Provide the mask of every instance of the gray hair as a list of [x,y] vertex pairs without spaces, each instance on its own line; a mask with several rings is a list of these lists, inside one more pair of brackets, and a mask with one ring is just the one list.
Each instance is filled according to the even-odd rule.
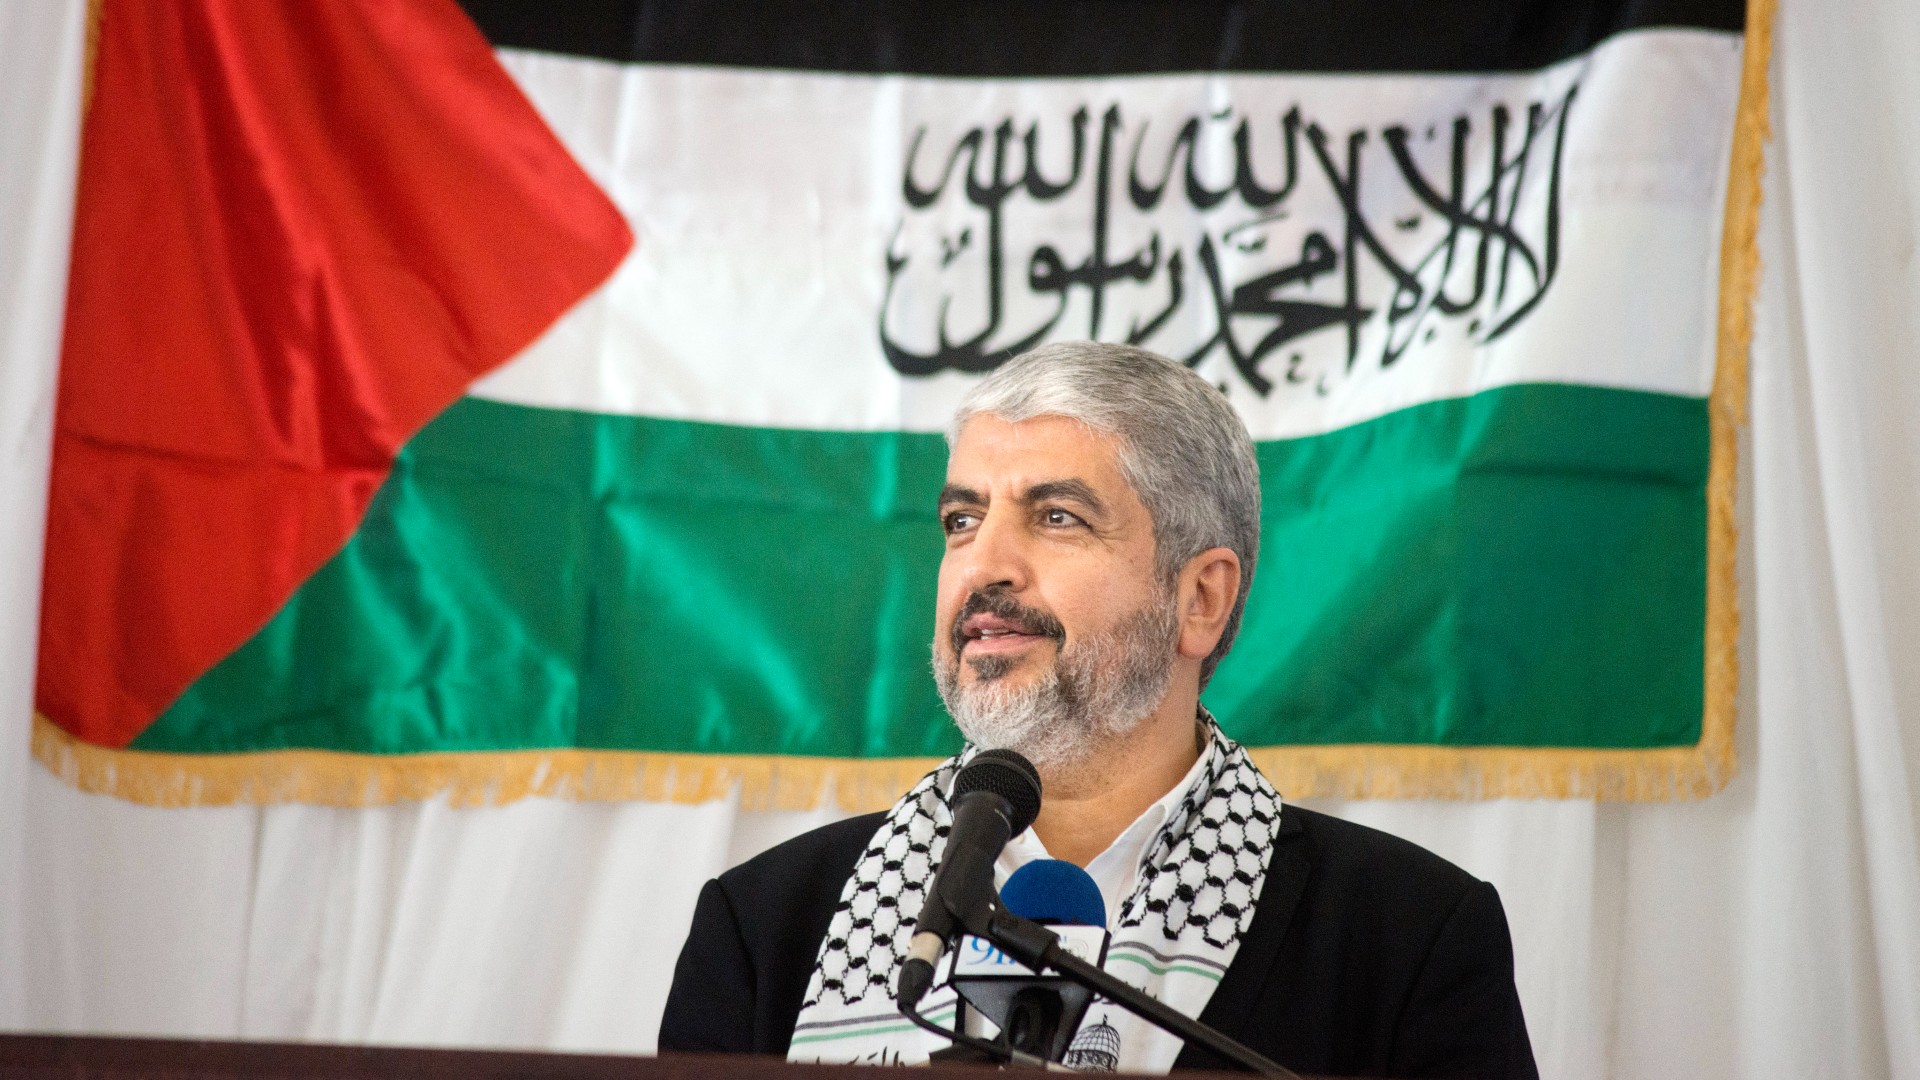
[[1224,546],[1240,559],[1239,593],[1218,644],[1202,663],[1200,680],[1203,687],[1237,635],[1258,554],[1261,500],[1255,448],[1243,422],[1221,393],[1190,369],[1144,348],[1082,341],[1046,344],[1009,361],[973,388],[960,405],[946,435],[950,447],[969,418],[987,413],[1013,423],[1041,415],[1061,415],[1118,440],[1118,467],[1150,515],[1155,539],[1155,564],[1163,584],[1169,588],[1187,562],[1205,550]]

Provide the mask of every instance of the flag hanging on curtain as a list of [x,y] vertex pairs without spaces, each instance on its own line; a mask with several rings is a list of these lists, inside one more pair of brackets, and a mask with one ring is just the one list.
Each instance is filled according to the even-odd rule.
[[445,792],[470,803],[525,795],[706,798],[744,781],[748,801],[881,806],[956,742],[927,672],[945,419],[980,374],[1044,340],[1134,342],[1186,362],[1221,388],[1256,437],[1265,493],[1263,554],[1241,637],[1206,700],[1288,795],[1694,797],[1731,776],[1735,624],[1732,501],[1766,102],[1764,2],[1439,6],[1372,0],[1331,9],[1183,3],[948,4],[876,0],[585,4],[563,19],[534,4],[478,0],[454,9],[327,4],[256,25],[220,3],[145,6],[108,0],[87,123],[56,449],[37,747],[43,762],[83,786],[162,804],[301,799],[354,805]]

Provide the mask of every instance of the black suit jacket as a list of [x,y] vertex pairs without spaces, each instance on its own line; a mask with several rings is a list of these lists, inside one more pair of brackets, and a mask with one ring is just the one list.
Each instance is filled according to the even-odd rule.
[[[1497,891],[1422,848],[1384,833],[1287,804],[1258,907],[1234,961],[1199,1019],[1288,1067],[1306,1073],[1340,1076],[1534,1078],[1538,1077],[1512,975],[1512,950]],[[876,813],[819,828],[756,857],[704,886],[676,971],[660,1032],[659,1049],[785,1055],[818,951],[846,880],[884,816]],[[1189,1044],[1175,1068],[1230,1068],[1228,1063]]]

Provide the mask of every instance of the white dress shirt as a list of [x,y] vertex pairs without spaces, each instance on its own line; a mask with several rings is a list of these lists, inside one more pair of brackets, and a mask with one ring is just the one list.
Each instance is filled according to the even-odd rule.
[[[1148,807],[1102,852],[1084,867],[1100,890],[1106,909],[1108,929],[1113,931],[1122,905],[1135,887],[1147,847],[1198,779],[1207,757],[1208,746],[1202,746],[1188,773],[1157,801]],[[995,887],[1002,887],[1014,871],[1032,860],[1053,858],[1031,828],[1012,838],[1002,851],[995,865]]]

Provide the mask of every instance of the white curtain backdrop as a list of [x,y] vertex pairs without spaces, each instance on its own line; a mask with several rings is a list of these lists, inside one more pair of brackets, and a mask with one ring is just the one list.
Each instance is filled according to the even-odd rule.
[[64,303],[77,147],[86,0],[0,4],[0,1029],[19,1027],[28,1014],[29,980],[24,968],[31,941],[44,936],[27,910],[20,890],[30,869],[23,848],[32,764],[25,751],[30,730],[41,559],[54,384]]
[[[1920,12],[1903,0],[1781,1],[1749,428],[1741,445],[1742,773],[1721,795],[1697,804],[1375,803],[1320,806],[1420,842],[1499,886],[1515,932],[1519,982],[1543,1073],[1550,1077],[1920,1077],[1920,424],[1920,207]],[[484,811],[425,804],[353,812],[309,807],[155,810],[71,791],[28,762],[26,745],[49,407],[64,276],[84,0],[0,5],[0,408],[0,1029],[647,1051],[652,1047],[668,978],[700,882],[738,860],[833,814],[743,814],[733,805],[576,805],[536,800]]]

